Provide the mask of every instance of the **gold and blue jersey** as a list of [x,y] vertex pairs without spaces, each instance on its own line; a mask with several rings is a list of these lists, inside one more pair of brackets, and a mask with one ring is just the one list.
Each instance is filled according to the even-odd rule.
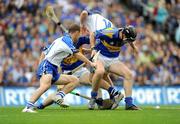
[[[72,55],[64,59],[62,63],[61,62],[61,67],[62,71],[69,71],[74,69],[83,63],[83,62],[79,60],[74,56]],[[79,52],[82,52],[82,45],[85,44],[90,44],[90,42],[89,37],[79,37],[79,38],[76,44],[73,45],[77,48],[75,49],[79,49]]]
[[112,58],[120,56],[119,55],[119,54],[121,47],[126,43],[124,42],[123,41],[123,40],[119,38],[119,32],[123,30],[122,29],[114,28],[108,28],[103,30],[97,31],[96,30],[95,35],[96,43],[95,48],[98,52],[100,49],[100,53],[105,56],[108,57]]

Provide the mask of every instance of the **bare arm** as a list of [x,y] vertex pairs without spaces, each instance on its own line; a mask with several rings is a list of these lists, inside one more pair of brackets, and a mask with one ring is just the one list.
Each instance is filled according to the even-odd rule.
[[91,53],[91,49],[87,48],[82,48],[83,52],[84,54],[84,52],[87,53]]
[[95,43],[95,37],[93,32],[91,33],[90,34],[90,41],[91,51],[92,49],[91,57],[93,57],[96,53],[95,49],[94,51]]
[[74,56],[78,59],[86,63],[87,64],[91,65],[89,66],[94,66],[92,62],[87,59],[82,53],[78,52],[73,54],[75,55]]
[[131,47],[132,48],[133,48],[135,54],[138,54],[138,49],[135,45],[134,43],[129,43]]
[[39,65],[45,57],[45,54],[42,52],[39,59]]
[[80,17],[80,25],[83,26],[84,26],[85,20],[86,20],[88,16],[88,12],[84,10],[84,11],[81,12]]
[[90,35],[90,45],[92,49],[95,45],[95,37],[93,32],[91,32]]
[[81,12],[80,17],[80,21],[81,33],[82,35],[86,35],[87,33],[87,28],[85,27],[85,23],[88,16],[88,12],[84,10],[84,11]]

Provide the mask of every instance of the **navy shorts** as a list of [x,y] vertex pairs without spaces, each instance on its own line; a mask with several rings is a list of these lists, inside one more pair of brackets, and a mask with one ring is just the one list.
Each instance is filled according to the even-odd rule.
[[47,60],[43,60],[38,67],[37,72],[36,74],[38,79],[40,79],[43,74],[51,74],[53,78],[52,79],[52,83],[56,82],[59,78],[60,76],[60,74],[58,72],[58,67],[52,64],[48,61]]

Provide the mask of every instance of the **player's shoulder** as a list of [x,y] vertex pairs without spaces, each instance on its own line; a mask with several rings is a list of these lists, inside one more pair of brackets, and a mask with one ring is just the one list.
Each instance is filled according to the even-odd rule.
[[101,12],[97,10],[90,10],[86,9],[81,12],[83,13],[87,13],[89,15],[87,16],[96,15],[101,15]]
[[106,28],[102,30],[101,31],[101,32],[106,34],[107,33],[114,33],[118,31],[119,29],[115,27],[109,27],[111,28]]
[[62,38],[62,41],[66,42],[64,43],[72,44],[72,39],[69,34],[65,34]]
[[42,50],[42,51],[46,51],[50,46],[52,44],[47,44]]
[[54,40],[54,42],[63,43],[64,42],[70,44],[68,43],[72,43],[72,40],[69,34],[64,34],[64,35]]
[[108,28],[104,28],[106,29],[97,30],[95,33],[97,34],[98,33],[106,34],[107,33],[112,33],[118,30],[118,28],[112,27]]
[[63,34],[62,41],[62,42],[66,44],[69,48],[74,49],[75,48],[71,37],[68,33],[64,35]]
[[90,44],[90,38],[87,36],[80,36],[78,39],[77,43],[75,45],[77,49],[83,45],[86,44]]
[[57,38],[52,42],[58,42],[62,41],[63,36],[62,38],[62,36]]

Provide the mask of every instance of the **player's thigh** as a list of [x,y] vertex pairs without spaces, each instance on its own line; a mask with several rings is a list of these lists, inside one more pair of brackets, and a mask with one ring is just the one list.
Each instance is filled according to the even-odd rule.
[[57,85],[57,91],[60,91],[62,89],[64,89],[62,88],[66,85]]
[[85,85],[89,84],[90,85],[91,84],[90,79],[90,72],[85,72],[85,74],[84,72],[80,78],[79,77],[80,84]]
[[118,62],[111,65],[110,64],[109,71],[110,72],[116,74],[120,76],[124,76],[129,75],[131,74],[131,70],[123,63],[119,61]]
[[43,87],[41,86],[46,86],[51,85],[52,81],[52,77],[53,78],[51,74],[43,74],[40,79],[40,86]]
[[59,78],[55,83],[57,85],[67,85],[69,83],[73,83],[71,82],[78,83],[79,81],[80,80],[76,77],[72,75],[61,74]]
[[102,71],[104,74],[105,72],[104,64],[101,60],[97,60],[96,63],[96,71]]

